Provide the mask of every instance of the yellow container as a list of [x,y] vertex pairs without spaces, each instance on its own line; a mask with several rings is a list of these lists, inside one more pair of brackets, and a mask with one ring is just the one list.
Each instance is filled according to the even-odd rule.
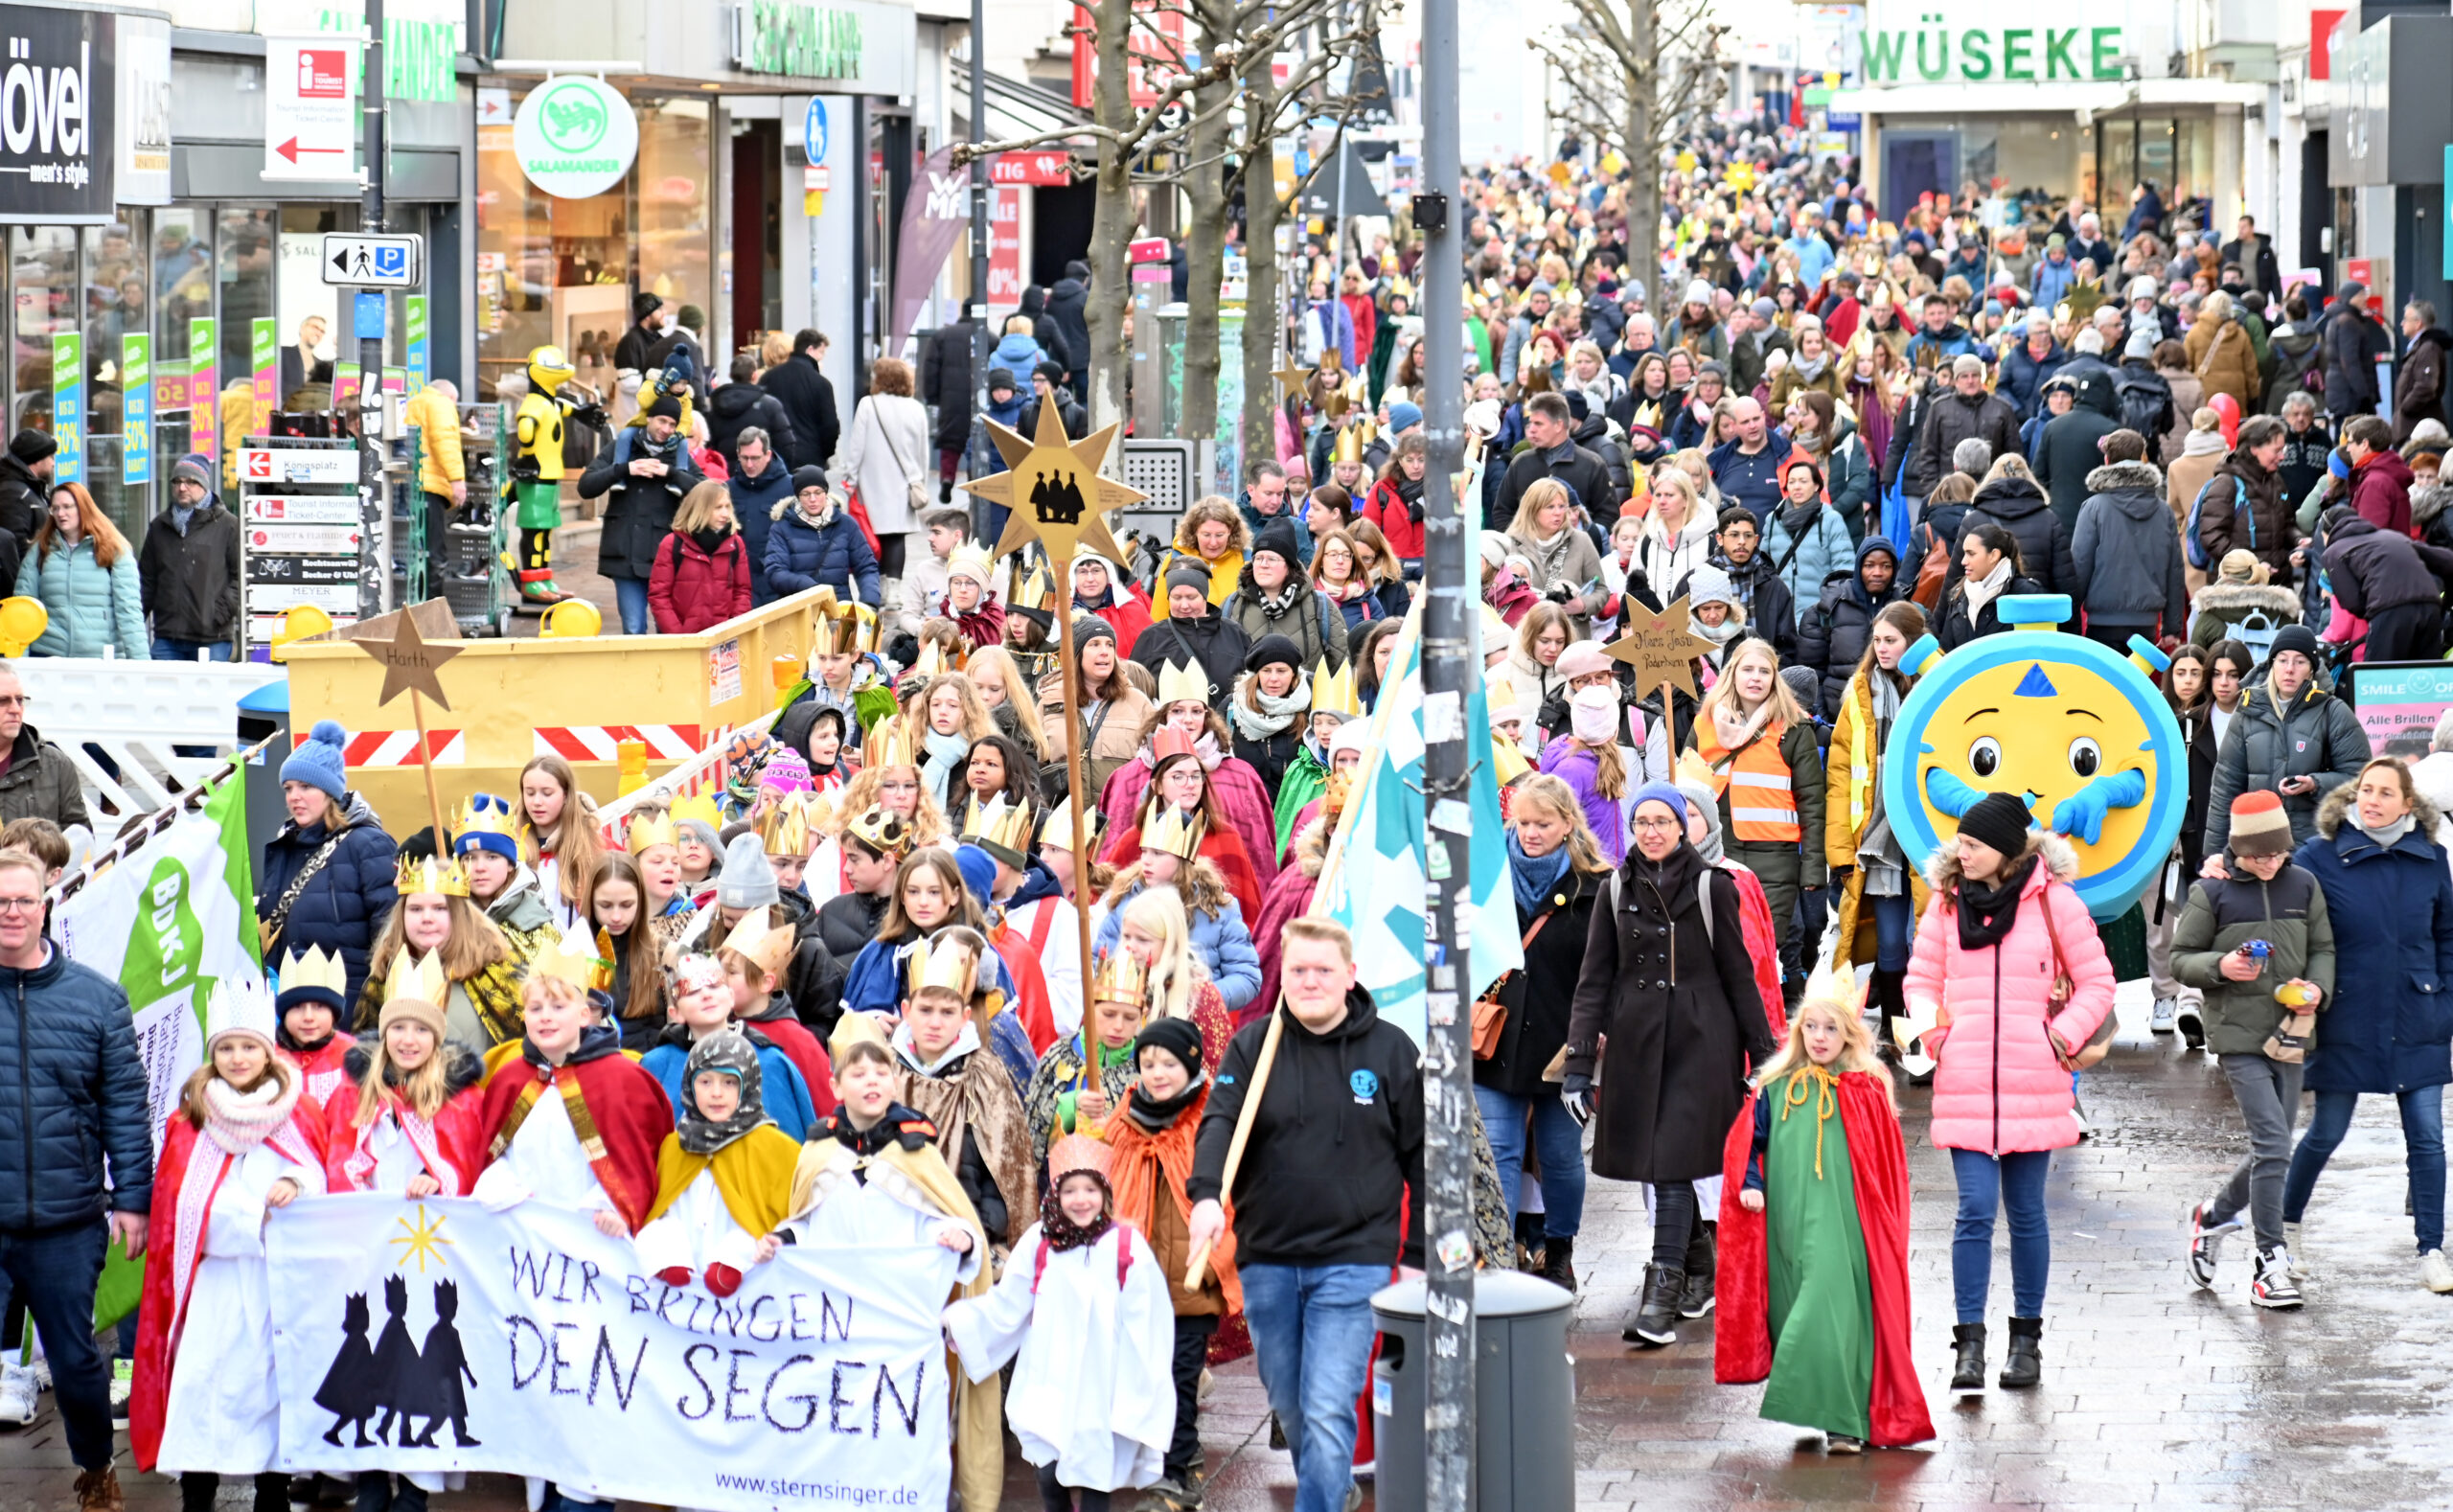
[[[539,754],[557,750],[572,762],[585,790],[600,803],[617,796],[619,745],[645,742],[652,780],[715,741],[722,728],[747,722],[773,708],[778,695],[768,672],[781,657],[806,663],[814,644],[813,590],[769,604],[698,634],[467,640],[437,675],[452,707],[424,711],[447,814],[473,790],[515,796],[519,769]],[[409,694],[378,707],[383,669],[360,648],[340,638],[316,638],[286,646],[293,732],[302,738],[320,720],[337,720],[349,733],[348,778],[397,836],[428,824]]]

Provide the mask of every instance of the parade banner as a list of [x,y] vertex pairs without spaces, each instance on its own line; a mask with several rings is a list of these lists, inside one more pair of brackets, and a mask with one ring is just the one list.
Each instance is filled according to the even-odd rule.
[[295,1471],[482,1471],[546,1478],[570,1495],[729,1512],[826,1508],[943,1508],[951,1473],[948,1362],[939,1323],[956,1259],[941,1247],[786,1248],[725,1299],[642,1274],[630,1242],[603,1236],[584,1214],[530,1201],[497,1213],[470,1199],[411,1200],[365,1192],[304,1201],[271,1215],[265,1249],[271,1274],[314,1279],[272,1288],[273,1354],[281,1402],[281,1464]]

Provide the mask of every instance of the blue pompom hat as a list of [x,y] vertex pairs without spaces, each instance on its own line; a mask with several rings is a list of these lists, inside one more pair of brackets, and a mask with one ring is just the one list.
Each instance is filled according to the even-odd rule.
[[316,722],[307,741],[299,745],[280,768],[280,780],[285,783],[295,781],[312,786],[328,794],[336,803],[344,801],[347,790],[344,754],[349,734],[339,722],[327,720]]

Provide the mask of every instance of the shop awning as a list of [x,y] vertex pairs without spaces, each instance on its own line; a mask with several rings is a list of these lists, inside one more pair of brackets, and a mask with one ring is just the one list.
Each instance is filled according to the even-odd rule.
[[2094,117],[2108,116],[2132,107],[2158,108],[2196,105],[2247,105],[2265,102],[2266,85],[2205,78],[2168,78],[2122,81],[1975,85],[1938,81],[1881,87],[1839,89],[1832,94],[1829,109],[1889,117],[1932,115],[1960,117],[2013,114],[2077,117],[2081,110]]
[[[1089,113],[1075,107],[1067,97],[993,73],[986,75],[987,108],[984,133],[992,140],[1030,136],[1089,125]],[[969,67],[957,64],[949,69],[951,99],[967,108],[969,88]]]

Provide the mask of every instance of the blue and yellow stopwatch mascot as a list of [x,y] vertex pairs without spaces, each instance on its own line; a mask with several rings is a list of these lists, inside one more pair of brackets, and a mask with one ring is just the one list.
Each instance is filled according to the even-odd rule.
[[2093,640],[2052,630],[2073,612],[2066,595],[2013,595],[2000,599],[2000,619],[2013,630],[1972,641],[1944,657],[1930,634],[1912,647],[1899,664],[1918,676],[1894,723],[1890,749],[1913,757],[1882,764],[1883,799],[1910,864],[1918,866],[1956,833],[1956,819],[1986,792],[2006,792],[2026,802],[2036,824],[2069,838],[2080,863],[2074,888],[2099,924],[2117,918],[2155,881],[2172,852],[2187,804],[2187,756],[2177,720],[2154,681],[2169,661],[2143,637],[2131,636],[2128,658]]
[[529,389],[515,413],[515,449],[509,483],[514,526],[520,532],[516,555],[507,553],[506,564],[515,573],[522,599],[548,607],[571,597],[555,584],[551,560],[552,532],[561,522],[559,489],[564,474],[565,415],[593,426],[603,423],[602,409],[594,403],[580,404],[558,392],[576,373],[560,346],[547,345],[532,350],[526,367]]

